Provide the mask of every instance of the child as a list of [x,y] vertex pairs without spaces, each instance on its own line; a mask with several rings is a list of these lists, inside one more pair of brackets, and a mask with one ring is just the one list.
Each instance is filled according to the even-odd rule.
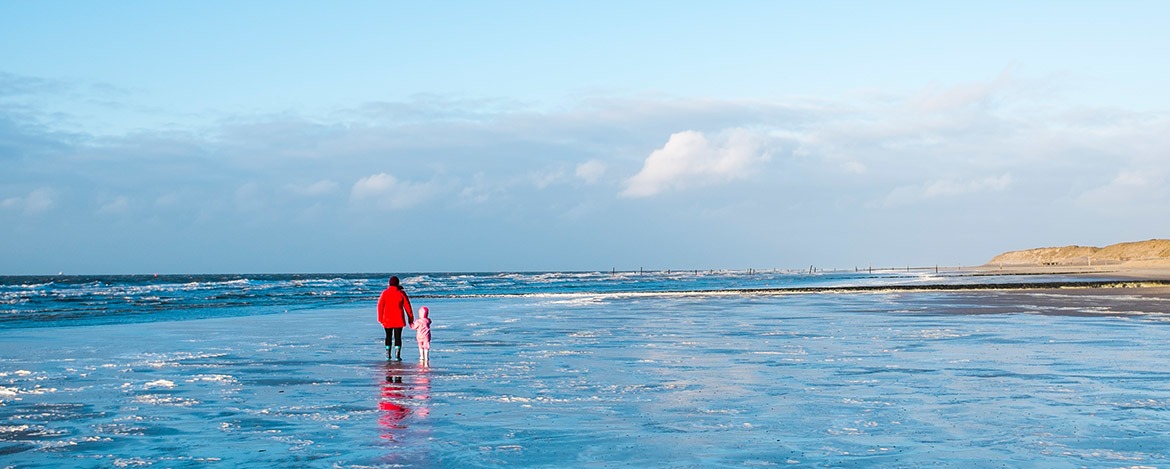
[[431,320],[429,317],[429,308],[424,306],[419,309],[417,318],[412,325],[416,332],[416,338],[419,350],[420,360],[423,363],[429,363],[429,355],[431,336],[431,328],[430,330]]

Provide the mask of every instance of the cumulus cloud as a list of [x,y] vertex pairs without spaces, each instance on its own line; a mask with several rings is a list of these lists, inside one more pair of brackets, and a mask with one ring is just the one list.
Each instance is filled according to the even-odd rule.
[[665,145],[648,156],[640,172],[626,181],[626,187],[621,196],[630,198],[649,197],[668,191],[729,182],[746,177],[757,167],[770,157],[763,138],[759,134],[741,129],[734,129],[710,138],[702,132],[686,131],[672,134]]
[[1009,173],[998,176],[991,176],[982,178],[965,180],[947,179],[936,180],[924,184],[903,186],[897,188],[890,192],[884,201],[886,206],[899,205],[933,199],[946,198],[979,193],[1002,191],[1010,186],[1013,178]]
[[595,184],[603,177],[607,170],[607,165],[602,161],[594,159],[580,164],[576,167],[575,175],[588,184]]
[[1079,205],[1103,212],[1116,212],[1125,208],[1150,205],[1164,208],[1164,200],[1167,194],[1166,179],[1162,171],[1156,170],[1137,171],[1126,169],[1118,172],[1108,183],[1087,191],[1078,197],[1077,201]]
[[130,202],[129,198],[125,196],[118,196],[101,203],[97,212],[100,214],[120,214],[125,213],[129,210]]
[[1009,67],[993,80],[971,82],[945,87],[934,87],[921,91],[910,99],[911,106],[922,111],[936,113],[975,108],[986,108],[994,105],[1002,98],[1004,94],[1023,85],[1021,81],[1015,78],[1013,71]]
[[542,171],[532,172],[528,174],[528,179],[531,181],[532,185],[538,189],[545,189],[557,183],[562,182],[565,178],[564,172],[559,170],[552,171]]
[[18,97],[32,95],[39,95],[49,93],[60,93],[66,89],[65,85],[61,82],[38,77],[25,76],[12,74],[4,71],[0,71],[0,97]]
[[432,185],[402,181],[390,174],[382,172],[359,179],[353,186],[351,190],[351,200],[357,203],[371,203],[384,209],[397,210],[415,206],[430,198],[437,191]]
[[292,184],[288,186],[289,190],[296,194],[307,196],[318,196],[330,194],[338,188],[338,185],[335,181],[326,179],[305,185]]
[[236,208],[241,211],[257,211],[265,208],[266,201],[264,192],[256,182],[247,182],[238,187],[234,194]]
[[988,191],[1001,191],[1007,188],[1013,182],[1010,173],[998,176],[986,177],[981,179],[961,181],[951,180],[946,180],[936,181],[928,185],[923,192],[924,198],[948,197]]
[[[1170,166],[1170,119],[1163,114],[1051,105],[1015,86],[1010,76],[986,82],[935,88],[916,94],[854,96],[821,101],[615,98],[541,110],[463,103],[404,102],[396,109],[345,110],[329,116],[244,116],[197,129],[158,129],[115,136],[58,133],[44,124],[49,118],[29,120],[10,109],[0,109],[0,145],[4,168],[0,189],[0,216],[47,212],[56,217],[28,218],[39,223],[53,218],[121,228],[143,220],[163,220],[173,227],[198,218],[209,226],[227,226],[244,216],[264,214],[270,222],[291,219],[351,222],[353,211],[402,210],[428,204],[425,215],[466,222],[468,231],[482,232],[498,220],[523,223],[567,212],[563,227],[540,225],[549,232],[588,236],[599,226],[658,222],[665,229],[692,221],[673,218],[682,202],[695,215],[724,209],[728,219],[760,228],[818,222],[828,231],[848,233],[850,220],[872,216],[873,208],[892,208],[875,219],[872,232],[892,231],[941,214],[971,214],[966,219],[1026,221],[1035,234],[1086,213],[1132,220],[1135,236],[1148,236],[1146,218],[1120,212],[1139,204],[1163,214],[1170,204],[1169,173],[1150,170]],[[137,217],[92,217],[94,207],[107,214],[131,208]],[[703,187],[704,198],[660,197]],[[82,208],[64,202],[69,199],[98,201]],[[37,187],[69,188],[68,192],[30,191]],[[310,229],[326,230],[330,223],[314,223]],[[659,196],[653,204],[629,203]],[[1049,206],[1042,214],[1023,208]],[[280,229],[278,222],[257,229]]]
[[38,188],[28,193],[27,195],[11,197],[0,200],[0,208],[22,211],[27,214],[35,214],[45,212],[52,209],[55,205],[55,191],[49,188]]

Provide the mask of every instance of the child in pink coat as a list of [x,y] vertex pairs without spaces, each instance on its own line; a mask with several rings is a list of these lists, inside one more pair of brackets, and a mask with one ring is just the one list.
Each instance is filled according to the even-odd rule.
[[415,329],[420,359],[421,363],[429,363],[429,356],[431,337],[431,320],[429,317],[429,308],[424,306],[418,310],[419,315],[411,326]]

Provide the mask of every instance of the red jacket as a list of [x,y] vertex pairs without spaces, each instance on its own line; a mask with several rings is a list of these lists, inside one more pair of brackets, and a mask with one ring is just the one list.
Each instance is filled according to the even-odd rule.
[[[384,328],[403,328],[408,324],[413,322],[413,311],[408,297],[404,291],[396,287],[389,287],[382,292],[378,302],[378,319]],[[408,321],[404,321],[403,313],[405,312]]]

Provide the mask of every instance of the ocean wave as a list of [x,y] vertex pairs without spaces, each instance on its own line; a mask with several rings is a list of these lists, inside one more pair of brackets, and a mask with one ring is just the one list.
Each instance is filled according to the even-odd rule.
[[[0,327],[37,327],[193,319],[237,315],[270,314],[287,310],[375,302],[390,274],[257,274],[0,277]],[[938,273],[931,271],[823,272],[712,270],[441,273],[399,273],[411,298],[546,298],[569,305],[616,299],[659,296],[773,295],[820,293],[901,292],[907,291],[1060,287],[1083,284],[1094,279],[1072,279],[1068,277],[985,276],[963,273]]]

